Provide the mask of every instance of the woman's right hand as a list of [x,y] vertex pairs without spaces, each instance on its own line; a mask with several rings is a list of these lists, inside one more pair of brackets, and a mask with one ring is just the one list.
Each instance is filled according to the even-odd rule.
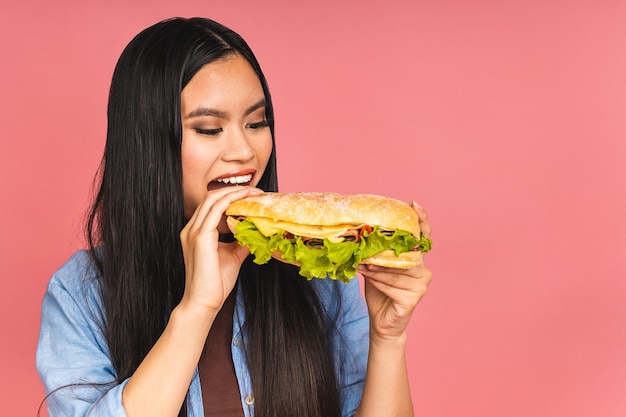
[[180,304],[174,308],[164,331],[123,389],[122,404],[128,417],[159,416],[177,416],[187,393],[207,337],[213,322],[228,295],[233,289],[242,263],[248,255],[248,249],[235,242],[227,243],[219,242],[219,225],[223,223],[223,215],[232,202],[250,196],[260,194],[261,190],[249,187],[233,186],[208,192],[180,234],[186,272],[186,287]]
[[186,271],[186,284],[181,305],[194,310],[202,314],[216,314],[221,308],[225,300],[234,287],[241,266],[249,253],[247,247],[239,245],[236,241],[230,243],[220,242],[218,227],[223,221],[225,211],[232,202],[249,196],[261,194],[262,190],[251,187],[231,186],[208,192],[206,197],[200,204],[180,234],[181,241]]

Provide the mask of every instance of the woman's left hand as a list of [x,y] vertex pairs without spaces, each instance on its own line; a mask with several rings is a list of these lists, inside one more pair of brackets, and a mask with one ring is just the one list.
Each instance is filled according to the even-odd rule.
[[[365,296],[368,307],[370,318],[371,337],[387,340],[404,336],[412,313],[417,304],[426,293],[428,286],[432,279],[432,273],[425,265],[421,254],[419,264],[410,269],[402,269],[388,268],[372,265],[360,265],[358,271],[363,275],[365,284]],[[420,228],[425,237],[429,237],[431,230],[427,215],[422,208],[413,201],[412,206],[418,215],[420,224]]]

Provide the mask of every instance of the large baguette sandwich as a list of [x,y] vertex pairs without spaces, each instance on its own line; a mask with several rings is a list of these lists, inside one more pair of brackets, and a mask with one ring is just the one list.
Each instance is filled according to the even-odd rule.
[[421,254],[430,250],[432,242],[421,234],[418,216],[409,204],[398,200],[376,195],[364,194],[341,195],[336,193],[313,192],[287,193],[272,192],[239,200],[231,204],[226,212],[228,225],[239,243],[248,246],[256,264],[266,264],[271,257],[300,266],[300,274],[308,279],[327,277],[347,282],[356,275],[356,269],[359,264],[372,264],[387,267],[409,269],[419,262]]

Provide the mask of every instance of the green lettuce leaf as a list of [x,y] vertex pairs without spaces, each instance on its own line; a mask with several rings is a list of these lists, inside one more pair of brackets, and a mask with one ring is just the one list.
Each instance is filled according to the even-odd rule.
[[[248,247],[251,253],[255,257],[254,262],[260,265],[268,262],[271,258],[272,252],[271,250],[270,239],[259,232],[254,223],[246,219],[246,220],[239,222],[236,227],[236,232],[234,236],[241,245],[249,246]],[[283,240],[276,236],[273,241]]]
[[234,236],[239,243],[248,246],[256,264],[263,264],[269,261],[273,252],[280,251],[285,262],[300,263],[300,274],[308,279],[327,277],[347,282],[356,275],[357,267],[361,261],[385,250],[392,250],[397,254],[410,251],[417,246],[421,252],[428,252],[432,246],[432,241],[424,236],[417,238],[410,233],[402,230],[397,230],[391,235],[384,234],[376,227],[369,233],[365,232],[360,242],[346,242],[334,243],[327,239],[323,239],[323,246],[312,248],[305,245],[298,235],[290,239],[284,238],[282,231],[267,238],[258,230],[252,221],[245,219],[237,224]]

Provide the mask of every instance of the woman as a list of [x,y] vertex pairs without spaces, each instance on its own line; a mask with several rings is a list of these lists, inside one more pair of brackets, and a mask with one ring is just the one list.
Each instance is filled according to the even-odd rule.
[[[165,20],[141,32],[125,49],[115,69],[109,97],[107,141],[99,178],[100,186],[87,226],[90,249],[76,254],[52,277],[43,303],[42,324],[37,354],[38,370],[49,394],[47,405],[51,416],[296,416],[352,416],[413,415],[405,361],[406,329],[410,316],[432,276],[423,264],[407,271],[375,267],[359,268],[365,279],[367,309],[359,293],[358,279],[347,285],[329,280],[305,281],[294,267],[275,261],[261,267],[252,263],[247,249],[232,241],[222,215],[231,202],[266,191],[277,191],[273,109],[267,83],[251,50],[236,33],[211,20],[197,18]],[[425,235],[431,230],[423,210],[415,204]]]

